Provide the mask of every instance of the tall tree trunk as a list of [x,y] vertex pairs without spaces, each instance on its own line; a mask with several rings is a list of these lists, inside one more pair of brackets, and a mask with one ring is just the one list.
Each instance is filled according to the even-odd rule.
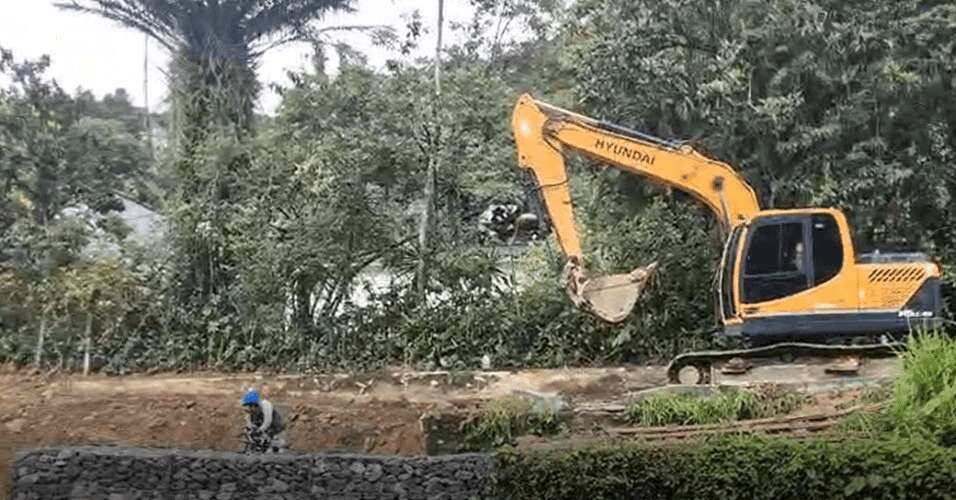
[[[230,289],[234,280],[235,268],[231,247],[228,220],[238,190],[233,173],[242,169],[249,158],[241,154],[231,158],[216,158],[220,164],[210,163],[207,149],[219,150],[214,141],[239,142],[252,133],[254,106],[260,89],[254,70],[249,66],[250,56],[235,55],[228,58],[203,58],[185,50],[175,56],[172,73],[176,120],[175,125],[178,154],[175,169],[178,185],[177,194],[183,209],[173,221],[177,228],[177,247],[182,262],[179,297],[183,304],[208,304],[210,297]],[[228,301],[220,301],[227,308]]]
[[48,321],[48,307],[42,306],[41,318],[38,336],[35,354],[35,365],[38,370],[41,365],[45,339],[47,333]]
[[88,376],[90,369],[90,362],[93,326],[95,307],[98,301],[100,294],[100,290],[96,287],[92,292],[87,305],[87,312],[84,331],[84,365],[83,372],[84,376]]
[[84,376],[88,376],[90,369],[90,355],[92,339],[93,313],[92,307],[87,311],[84,333],[84,357],[83,372]]
[[149,96],[148,73],[149,66],[148,61],[149,35],[144,35],[144,48],[143,69],[144,73],[143,78],[144,106],[144,130],[150,157],[150,159],[155,159],[155,153],[152,134],[151,124]]
[[442,144],[441,143],[440,115],[441,83],[441,62],[443,15],[444,0],[438,0],[437,40],[436,45],[435,68],[435,101],[434,105],[435,133],[433,152],[429,161],[426,174],[423,212],[419,224],[418,242],[420,254],[415,278],[419,301],[424,302],[426,295],[427,273],[427,263],[430,244],[429,238],[432,222],[435,200],[435,191],[436,173],[439,169]]
[[317,284],[317,280],[311,276],[300,276],[296,281],[294,288],[294,323],[298,329],[300,334],[307,335],[313,331],[314,327],[313,307],[312,306],[313,301],[312,296]]

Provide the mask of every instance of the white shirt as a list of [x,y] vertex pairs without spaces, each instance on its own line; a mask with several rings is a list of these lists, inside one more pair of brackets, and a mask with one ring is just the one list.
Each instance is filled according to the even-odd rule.
[[[271,426],[273,418],[273,405],[268,400],[262,399],[264,400],[260,400],[259,406],[263,414],[263,421],[257,430],[260,432],[264,432]],[[247,416],[247,420],[251,422],[251,417]]]

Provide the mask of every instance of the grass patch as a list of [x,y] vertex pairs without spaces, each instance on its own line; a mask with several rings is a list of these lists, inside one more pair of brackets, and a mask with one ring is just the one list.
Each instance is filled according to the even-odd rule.
[[472,450],[490,449],[509,444],[514,444],[517,437],[524,435],[536,435],[540,436],[556,434],[560,428],[558,416],[554,410],[522,397],[510,395],[487,401],[477,416],[466,423],[465,447]]
[[863,404],[870,404],[883,403],[889,401],[893,395],[893,384],[878,384],[880,385],[867,386],[862,390],[858,401]]
[[933,331],[911,336],[903,356],[903,369],[893,386],[892,398],[886,411],[886,417],[890,426],[900,434],[926,437],[947,446],[956,445],[956,341],[943,331]]
[[956,340],[943,330],[917,332],[909,337],[906,350],[901,353],[903,364],[901,374],[889,385],[869,388],[862,393],[859,399],[861,403],[884,403],[878,412],[862,411],[846,417],[837,427],[839,431],[860,433],[872,436],[888,435],[928,440],[946,446],[956,446]]
[[855,434],[873,438],[877,437],[891,429],[892,426],[885,412],[858,411],[842,418],[834,427],[835,431],[846,434]]
[[707,398],[681,394],[668,394],[656,395],[634,403],[628,407],[626,414],[628,422],[643,426],[688,425],[700,425],[726,423],[744,420],[767,418],[788,414],[807,402],[807,396],[784,392],[772,387],[766,387],[753,390],[734,390],[722,391]]
[[836,410],[846,410],[863,405],[875,405],[884,406],[892,397],[893,391],[893,387],[892,383],[881,383],[877,384],[864,386],[856,397],[841,402],[836,405]]

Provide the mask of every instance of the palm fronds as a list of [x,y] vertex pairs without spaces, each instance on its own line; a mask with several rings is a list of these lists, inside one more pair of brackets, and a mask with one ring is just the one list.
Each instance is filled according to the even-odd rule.
[[276,1],[254,0],[71,0],[54,3],[61,9],[96,15],[145,33],[170,51],[187,49],[197,56],[256,57],[270,48],[294,41],[311,39],[319,31],[310,25],[313,21],[332,11],[352,11],[353,0],[294,0]]

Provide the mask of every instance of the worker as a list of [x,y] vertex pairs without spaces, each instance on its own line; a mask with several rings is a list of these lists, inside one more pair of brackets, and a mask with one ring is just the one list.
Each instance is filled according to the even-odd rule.
[[797,271],[803,273],[804,271],[804,246],[802,242],[798,242],[796,245],[794,259],[794,266]]
[[284,450],[286,445],[283,434],[284,428],[283,419],[279,412],[271,402],[260,397],[259,392],[254,389],[249,389],[244,395],[241,402],[246,414],[246,429],[247,437],[254,442],[260,442],[266,446],[264,451],[277,452]]

